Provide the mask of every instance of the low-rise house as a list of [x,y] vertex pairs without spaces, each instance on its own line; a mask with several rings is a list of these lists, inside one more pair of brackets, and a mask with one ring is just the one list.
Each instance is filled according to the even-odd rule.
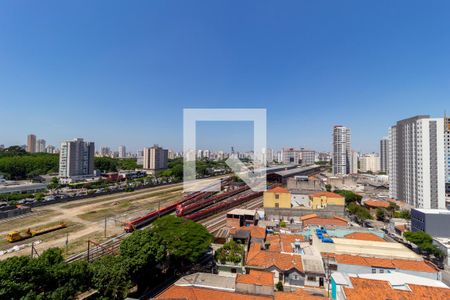
[[440,281],[394,272],[387,274],[347,274],[339,272],[334,272],[331,277],[332,300],[364,300],[368,299],[377,300],[386,300],[384,299],[401,300],[432,299],[450,299],[450,290],[445,284]]
[[364,241],[379,241],[384,242],[385,240],[379,236],[373,233],[363,232],[353,232],[344,236],[345,239],[366,240]]
[[402,236],[404,232],[408,229],[409,225],[409,224],[408,220],[400,218],[391,218],[387,227],[387,231],[391,234],[395,235]]
[[248,274],[238,274],[236,278],[236,292],[248,294],[269,295],[274,295],[274,275],[272,272],[268,272],[256,270],[250,270]]
[[290,193],[286,188],[280,187],[276,187],[271,189],[264,192],[263,200],[264,206],[264,208],[291,208],[291,197]]
[[376,209],[378,208],[383,209],[387,209],[389,206],[389,202],[383,200],[373,199],[368,199],[363,201],[363,205],[369,209]]
[[327,207],[329,205],[334,205],[345,206],[345,197],[341,195],[331,192],[316,192],[314,193],[309,195],[310,203],[310,207],[314,209],[319,209]]
[[442,280],[442,275],[438,268],[429,262],[422,260],[392,259],[357,255],[341,254],[328,254],[324,260],[326,265],[331,269],[339,272],[357,274],[374,273],[386,273],[397,272],[437,280]]

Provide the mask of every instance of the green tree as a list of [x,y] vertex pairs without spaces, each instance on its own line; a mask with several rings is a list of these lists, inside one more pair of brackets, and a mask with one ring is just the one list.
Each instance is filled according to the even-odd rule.
[[355,193],[351,191],[347,190],[335,190],[334,192],[341,195],[345,197],[345,199],[346,205],[356,202],[360,204],[361,204],[362,196]]
[[120,248],[120,254],[131,278],[133,282],[137,284],[139,289],[146,284],[153,278],[157,276],[159,271],[157,270],[156,265],[164,260],[165,256],[165,248],[156,237],[147,230],[140,230],[134,232],[121,243]]
[[212,240],[212,236],[205,227],[197,223],[187,219],[169,215],[160,218],[153,222],[152,226],[149,230],[156,240],[164,247],[167,259],[166,263],[176,268],[197,261],[204,252],[209,246]]
[[380,208],[377,208],[376,211],[376,216],[377,220],[382,221],[386,220],[385,219],[385,210]]
[[126,296],[131,285],[131,283],[127,268],[121,256],[104,256],[90,265],[91,271],[93,275],[92,278],[93,287],[97,289],[102,299],[124,299]]
[[332,186],[331,184],[326,184],[325,187],[327,192],[331,192]]

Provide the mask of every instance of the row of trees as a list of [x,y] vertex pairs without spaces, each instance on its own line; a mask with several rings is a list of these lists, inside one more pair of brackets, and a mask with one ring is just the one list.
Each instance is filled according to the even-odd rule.
[[416,245],[421,251],[429,254],[433,254],[436,257],[441,258],[445,255],[444,254],[437,246],[432,244],[433,239],[430,235],[425,232],[421,231],[413,232],[408,231],[403,234],[403,235],[406,240]]
[[0,262],[0,299],[74,299],[77,294],[92,289],[98,290],[97,299],[124,299],[132,286],[137,285],[139,293],[147,287],[172,275],[184,270],[191,264],[196,262],[208,248],[212,239],[210,233],[201,225],[189,220],[172,216],[165,216],[155,221],[150,229],[136,231],[122,242],[119,255],[113,256],[106,256],[90,264],[84,261],[68,264],[64,261],[61,250],[55,248],[47,250],[39,258],[19,257],[12,257]]

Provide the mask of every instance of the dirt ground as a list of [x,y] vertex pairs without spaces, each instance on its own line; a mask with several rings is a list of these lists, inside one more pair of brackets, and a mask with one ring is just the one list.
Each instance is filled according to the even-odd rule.
[[[5,240],[0,241],[0,250],[4,251],[17,245],[26,245],[23,249],[2,255],[0,259],[4,259],[11,256],[26,255],[31,253],[31,242],[41,241],[35,247],[38,253],[52,247],[60,247],[66,249],[68,255],[84,250],[89,239],[99,242],[123,232],[123,223],[136,217],[144,215],[148,212],[155,209],[159,206],[166,206],[180,198],[182,191],[182,184],[152,188],[126,193],[91,198],[70,203],[62,203],[35,208],[31,214],[0,222],[0,235],[4,236],[11,231],[25,232],[28,228],[35,229],[51,226],[63,221],[68,227],[56,231],[14,243],[9,243]],[[105,235],[105,219],[106,221],[106,238]]]

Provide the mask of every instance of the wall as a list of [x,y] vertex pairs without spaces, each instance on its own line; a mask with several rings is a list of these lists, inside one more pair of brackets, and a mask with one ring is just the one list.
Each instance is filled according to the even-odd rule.
[[0,219],[2,219],[14,217],[28,213],[32,212],[30,207],[22,207],[20,208],[12,208],[14,209],[0,211]]
[[344,206],[345,204],[345,198],[341,197],[333,197],[322,196],[318,197],[311,197],[311,208],[315,209],[325,207],[329,205],[337,205]]
[[236,283],[235,289],[237,293],[238,292],[247,294],[260,295],[272,295],[274,294],[274,290],[273,286],[263,286],[254,284]]
[[[436,280],[441,280],[441,276],[440,272],[434,273],[416,271],[412,270],[390,269],[375,267],[377,273],[381,273],[380,271],[382,268],[386,274],[389,270],[394,270],[401,273],[408,274],[421,277],[428,278]],[[372,267],[370,266],[365,266],[345,264],[341,264],[337,263],[338,268],[337,271],[345,273],[364,274],[364,273],[368,274],[372,273]]]
[[344,217],[345,207],[341,206],[330,205],[325,208],[321,209],[295,208],[285,209],[279,208],[281,209],[273,208],[265,208],[265,214],[267,219],[278,219],[279,216],[289,219],[291,217],[297,217],[306,215],[311,214],[316,214],[320,217],[331,217],[335,216]]
[[281,208],[290,208],[291,206],[291,194],[289,193],[278,193],[270,192],[266,191],[265,193],[264,191],[264,208],[275,208],[277,205]]

